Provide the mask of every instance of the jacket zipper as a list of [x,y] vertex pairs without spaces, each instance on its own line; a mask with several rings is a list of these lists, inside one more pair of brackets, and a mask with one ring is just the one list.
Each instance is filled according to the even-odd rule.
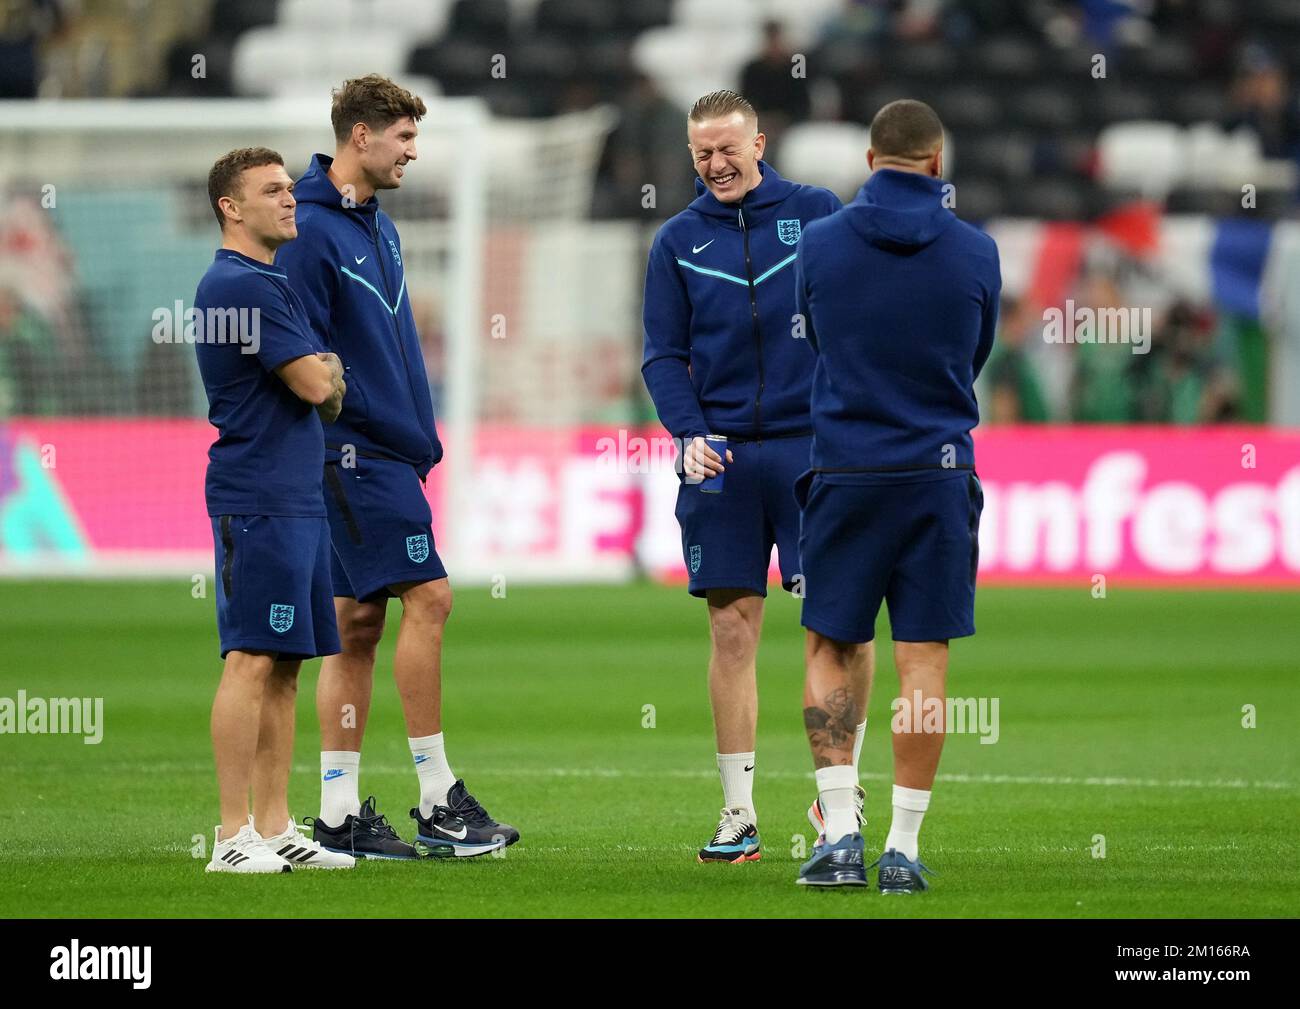
[[752,329],[757,357],[758,381],[754,407],[754,436],[756,442],[761,442],[761,400],[765,385],[763,362],[763,346],[756,297],[756,292],[749,241],[749,235],[743,212],[743,197],[742,206],[738,208],[738,223],[742,232],[751,311]]
[[[373,237],[381,280],[388,303],[392,304],[392,295],[384,263],[384,250],[381,245],[380,238],[378,212],[374,218],[374,226]],[[411,385],[410,367],[396,314],[392,311],[396,341],[404,367],[405,376],[407,380],[408,392],[411,396],[413,406],[417,411],[418,417],[418,401],[414,390]]]

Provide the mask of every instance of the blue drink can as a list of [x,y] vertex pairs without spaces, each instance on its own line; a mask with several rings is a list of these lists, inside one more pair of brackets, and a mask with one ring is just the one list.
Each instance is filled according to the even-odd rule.
[[[717,435],[706,435],[706,441],[713,450],[718,454],[725,468],[726,463],[727,449],[727,436]],[[718,473],[717,475],[705,479],[702,483],[700,489],[702,493],[721,493],[723,489],[725,473]]]

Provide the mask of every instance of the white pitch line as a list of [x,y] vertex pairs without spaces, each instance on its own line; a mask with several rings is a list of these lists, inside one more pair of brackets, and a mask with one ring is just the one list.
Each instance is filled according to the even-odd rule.
[[[1184,789],[1259,789],[1281,791],[1299,788],[1292,782],[1239,779],[1163,779],[1116,776],[1035,776],[1031,775],[940,773],[936,779],[942,783],[967,784],[1017,784],[1043,786],[1126,787]],[[474,774],[514,777],[583,778],[606,779],[637,778],[716,779],[718,773],[712,769],[648,769],[537,767],[502,769],[474,768]],[[765,770],[756,773],[759,778],[814,781],[813,771]],[[879,772],[859,772],[862,780],[888,782],[893,780],[892,775]],[[389,773],[399,773],[409,770],[407,766],[370,766],[366,769]],[[316,765],[298,765],[294,771],[317,771]]]
[[[947,784],[1010,784],[1036,786],[1212,790],[1216,789],[1286,791],[1300,789],[1295,782],[1233,778],[1198,779],[1186,778],[1166,779],[1117,776],[1049,776],[992,774],[939,773],[936,781]],[[649,769],[537,767],[500,768],[472,767],[472,776],[599,779],[654,779],[717,780],[715,769]],[[211,764],[180,762],[136,763],[105,762],[98,765],[102,773],[176,773],[211,774]],[[765,779],[813,781],[813,772],[762,769],[756,776]],[[368,763],[363,766],[366,772],[397,774],[410,771],[410,764],[397,765]],[[859,778],[866,781],[891,782],[892,775],[880,772],[860,772]],[[0,772],[21,775],[32,768],[11,763],[0,765]],[[319,764],[295,764],[293,771],[298,774],[319,774]]]

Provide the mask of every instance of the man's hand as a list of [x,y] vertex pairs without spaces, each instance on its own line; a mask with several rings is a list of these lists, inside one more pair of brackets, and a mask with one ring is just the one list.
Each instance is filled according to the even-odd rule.
[[[690,482],[699,482],[703,479],[717,475],[725,470],[721,457],[708,443],[704,436],[698,436],[686,445],[683,457],[683,471]],[[735,461],[729,448],[726,453],[726,462],[731,463]]]
[[346,393],[346,384],[343,377],[344,372],[342,362],[335,353],[317,353],[317,357],[329,366],[332,386],[332,390],[330,396],[316,407],[319,415],[325,423],[330,423],[337,419],[341,411],[343,398]]

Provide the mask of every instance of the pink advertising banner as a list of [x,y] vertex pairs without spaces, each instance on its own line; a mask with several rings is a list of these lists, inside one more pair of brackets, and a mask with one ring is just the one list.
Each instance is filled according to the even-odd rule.
[[[981,530],[981,579],[987,582],[1074,582],[1100,574],[1135,582],[1300,587],[1300,432],[1261,428],[1034,427],[977,431],[977,460],[986,500]],[[630,577],[640,570],[669,581],[685,578],[679,531],[673,515],[677,484],[674,444],[657,428],[543,430],[485,426],[476,434],[478,451],[457,510],[443,506],[443,467],[436,468],[427,485],[440,549],[462,560],[461,577],[479,579],[497,572],[546,580]],[[212,545],[203,499],[203,474],[213,430],[202,420],[84,420],[27,418],[0,424],[0,571],[206,569]]]

